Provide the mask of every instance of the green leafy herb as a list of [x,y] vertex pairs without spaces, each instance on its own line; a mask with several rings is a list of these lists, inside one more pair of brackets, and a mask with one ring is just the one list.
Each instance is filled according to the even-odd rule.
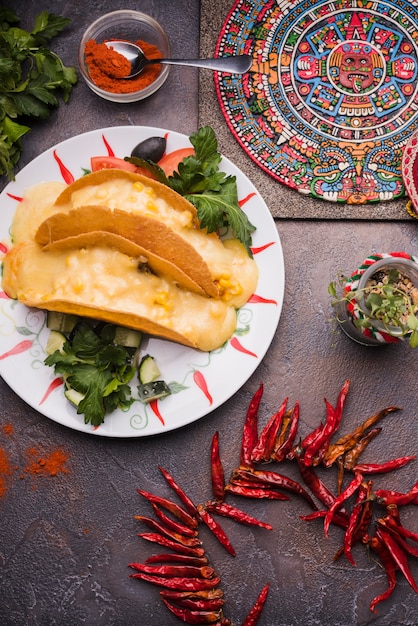
[[77,414],[84,414],[84,420],[86,424],[90,423],[94,426],[99,426],[104,420],[106,414],[111,412],[117,408],[128,408],[133,401],[129,384],[136,370],[132,364],[132,354],[129,349],[112,343],[115,336],[115,327],[110,324],[104,325],[99,331],[82,322],[76,328],[70,339],[65,342],[61,350],[57,350],[45,359],[45,364],[54,367],[54,371],[63,376],[67,388],[75,390],[81,394],[82,398],[77,407]]
[[0,174],[7,176],[10,180],[14,180],[14,169],[21,155],[21,137],[30,131],[30,127],[22,123],[22,117],[26,121],[31,118],[48,119],[52,108],[59,105],[57,94],[60,94],[64,102],[68,101],[72,87],[78,81],[75,68],[65,66],[58,55],[51,51],[48,47],[50,40],[63,30],[71,21],[67,18],[60,17],[43,10],[36,18],[32,31],[28,32],[16,26],[19,22],[18,16],[11,10],[5,7],[0,7]]
[[230,229],[235,237],[241,241],[251,256],[251,237],[255,228],[239,205],[236,181],[236,177],[223,172],[218,168],[222,158],[218,150],[218,143],[214,130],[209,126],[205,126],[189,137],[196,154],[187,157],[179,164],[178,171],[168,178],[157,164],[134,157],[125,157],[127,161],[148,169],[154,173],[159,181],[167,185],[191,202],[196,207],[201,229],[206,228],[208,232],[213,232],[223,229]]

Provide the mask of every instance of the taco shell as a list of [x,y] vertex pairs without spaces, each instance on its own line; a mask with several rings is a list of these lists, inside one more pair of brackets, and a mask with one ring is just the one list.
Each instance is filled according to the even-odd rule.
[[236,310],[246,303],[256,288],[258,277],[257,265],[238,240],[220,238],[199,228],[195,208],[186,200],[170,189],[150,179],[120,170],[104,170],[81,178],[68,186],[56,182],[37,185],[28,189],[17,207],[11,230],[13,244],[3,259],[3,288],[7,295],[29,307],[74,314],[130,327],[152,335],[205,351],[217,349],[230,339],[236,328]]
[[3,263],[3,288],[9,296],[30,307],[75,314],[125,326],[204,351],[209,351],[219,347],[230,338],[236,327],[236,310],[219,299],[210,298],[179,288],[172,279],[144,271],[138,271],[138,260],[109,247],[97,247],[43,253],[35,243],[28,242],[16,245],[7,253]]
[[148,216],[117,209],[111,209],[105,206],[88,205],[73,209],[66,213],[56,213],[42,223],[35,234],[35,239],[45,250],[67,248],[80,237],[81,245],[89,246],[96,245],[98,232],[109,234],[109,242],[124,244],[123,249],[126,250],[128,241],[138,246],[141,250],[141,254],[150,255],[150,265],[158,271],[165,271],[186,288],[215,297],[219,297],[219,289],[213,280],[208,266],[194,247],[163,222]]
[[[68,231],[54,234],[57,224],[64,214],[79,208],[85,211],[87,206],[105,207],[109,213],[103,212],[93,220],[99,230],[106,230],[101,220],[111,221],[111,212],[116,211],[121,224],[127,223],[122,234],[126,238],[132,238],[128,220],[136,216],[143,227],[137,228],[134,240],[152,253],[175,264],[210,296],[232,299],[237,307],[242,306],[254,290],[257,283],[257,269],[254,260],[249,257],[244,247],[235,246],[234,253],[216,233],[210,233],[200,228],[195,207],[183,197],[159,182],[135,173],[114,169],[105,169],[82,177],[63,189],[55,201],[55,213],[61,213],[59,220],[45,225],[50,235],[41,226],[40,241],[48,242],[50,236],[54,239],[70,236],[77,227],[75,222],[67,224]],[[120,218],[122,211],[132,217]]]

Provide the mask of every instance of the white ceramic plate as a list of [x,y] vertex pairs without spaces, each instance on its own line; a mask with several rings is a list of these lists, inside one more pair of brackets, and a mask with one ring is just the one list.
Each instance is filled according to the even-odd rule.
[[[223,159],[220,169],[236,177],[241,205],[256,228],[253,238],[253,251],[259,270],[259,280],[255,296],[238,311],[237,331],[228,343],[218,350],[206,353],[150,337],[144,349],[156,357],[163,378],[177,391],[152,408],[136,401],[127,412],[118,410],[105,418],[104,424],[97,428],[84,424],[84,420],[64,397],[62,386],[51,368],[44,365],[45,353],[44,349],[49,332],[45,325],[45,315],[43,311],[28,308],[0,294],[0,373],[9,386],[28,404],[48,418],[76,430],[102,436],[117,437],[139,437],[157,434],[181,427],[203,417],[229,399],[250,377],[262,360],[274,336],[280,317],[284,292],[284,262],[281,244],[274,222],[266,205],[249,179],[227,159]],[[1,206],[0,245],[3,251],[10,245],[10,228],[16,207],[26,188],[44,181],[67,180],[68,174],[78,179],[90,166],[90,157],[109,155],[123,157],[129,154],[134,146],[147,137],[167,135],[167,153],[179,148],[190,146],[189,139],[185,135],[157,128],[128,126],[99,129],[66,140],[40,155],[17,174],[15,181],[9,184],[0,195]]]

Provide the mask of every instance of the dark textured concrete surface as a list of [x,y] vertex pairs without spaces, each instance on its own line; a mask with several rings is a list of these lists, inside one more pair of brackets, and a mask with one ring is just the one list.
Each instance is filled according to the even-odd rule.
[[[381,435],[373,442],[363,460],[381,462],[389,458],[417,453],[417,354],[404,344],[381,350],[360,347],[332,328],[327,285],[340,269],[349,271],[373,251],[405,250],[418,256],[418,232],[416,223],[362,221],[276,220],[283,247],[286,271],[285,297],[282,316],[270,349],[255,373],[229,401],[206,417],[182,429],[152,438],[117,440],[85,435],[54,423],[23,403],[0,379],[0,445],[5,448],[16,466],[24,466],[26,450],[32,446],[61,447],[68,452],[71,473],[36,481],[29,476],[11,481],[0,501],[0,624],[7,626],[91,626],[174,626],[179,623],[161,603],[158,588],[129,578],[128,562],[144,560],[155,550],[136,535],[142,531],[133,516],[150,512],[135,490],[139,487],[172,498],[158,470],[160,464],[169,470],[197,503],[210,498],[210,442],[218,429],[226,477],[238,465],[242,428],[248,403],[262,381],[265,389],[259,420],[262,426],[286,396],[301,406],[300,433],[302,437],[324,417],[324,397],[334,402],[345,379],[352,379],[341,431],[348,432],[379,408],[398,404],[403,410],[386,419]],[[240,625],[263,585],[270,581],[270,594],[258,626],[410,626],[418,624],[418,598],[401,575],[393,597],[381,605],[376,615],[369,612],[369,602],[386,587],[385,573],[363,548],[355,548],[356,568],[343,559],[333,563],[333,556],[341,544],[342,532],[334,527],[326,540],[321,522],[304,523],[297,517],[310,509],[296,496],[288,502],[244,501],[230,498],[237,506],[272,524],[275,530],[251,529],[226,520],[220,520],[238,554],[233,559],[207,531],[201,534],[212,563],[221,576],[226,602],[224,613]],[[50,146],[77,133],[113,125],[156,125],[189,134],[199,125],[198,74],[194,69],[173,68],[166,86],[146,102],[122,106],[100,100],[80,81],[67,106],[61,106],[48,122],[38,123],[24,141],[22,166]],[[28,1],[17,3],[24,11],[26,27],[42,7],[73,18],[72,27],[55,42],[67,65],[76,62],[76,45],[86,24],[111,8],[139,8],[159,19],[169,33],[174,56],[198,54],[199,3],[188,0],[99,1],[90,5],[62,0]],[[376,477],[375,485],[405,491],[417,480],[417,461],[388,477]],[[403,524],[418,532],[418,507],[407,507],[403,514]],[[215,131],[224,136],[227,127],[217,115]],[[278,470],[300,480],[291,464]],[[7,436],[2,426],[12,422],[14,434]],[[417,560],[411,567],[418,580]]]

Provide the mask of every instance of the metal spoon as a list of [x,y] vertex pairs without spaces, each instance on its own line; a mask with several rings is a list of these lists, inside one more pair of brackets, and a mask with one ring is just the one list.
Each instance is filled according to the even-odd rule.
[[227,57],[206,59],[147,59],[141,48],[135,44],[123,41],[107,41],[105,45],[126,57],[131,64],[131,73],[124,78],[131,78],[139,74],[147,66],[153,64],[160,64],[183,65],[205,68],[222,72],[242,74],[248,71],[252,63],[252,57],[249,55],[236,55]]

